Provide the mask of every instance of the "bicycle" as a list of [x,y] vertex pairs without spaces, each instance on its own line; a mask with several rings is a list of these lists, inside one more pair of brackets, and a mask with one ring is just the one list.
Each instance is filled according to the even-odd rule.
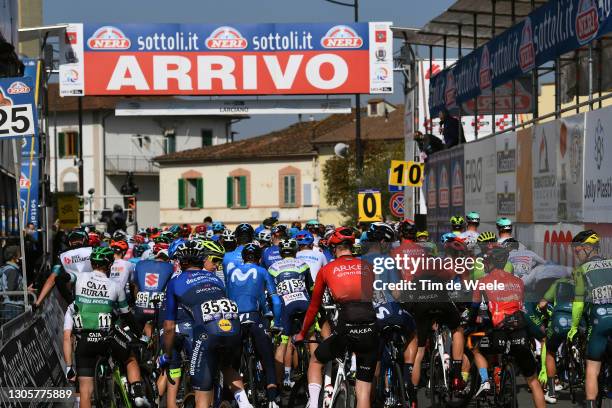
[[[291,407],[306,405],[309,397],[308,390],[308,382],[307,375],[310,358],[310,353],[306,345],[312,343],[318,343],[314,340],[304,340],[303,342],[294,345],[297,355],[297,366],[294,372],[294,376],[295,380],[290,392],[288,406]],[[293,316],[292,321],[292,327],[296,328],[301,326],[305,316],[305,312],[301,312]]]
[[[251,334],[243,335],[241,366],[240,370],[243,380],[246,393],[249,400],[254,407],[263,407],[267,406],[266,387],[265,375],[261,363],[258,359],[253,339]],[[241,320],[241,327],[248,333],[249,326],[255,323],[248,320]]]
[[[596,403],[597,407],[599,408],[612,406],[610,395],[612,391],[612,339],[608,338],[606,350],[602,358],[602,362],[600,372],[598,378],[598,393]],[[606,403],[605,400],[609,400]]]
[[[181,348],[180,354],[181,362],[180,370],[182,375],[177,394],[177,406],[180,408],[195,408],[195,393],[191,388],[191,379],[189,374],[191,361],[190,360],[190,356],[186,355],[184,348]],[[186,334],[177,332],[175,335],[175,342],[179,342],[176,344],[182,344],[188,337]],[[171,378],[170,375],[169,369],[166,370],[167,380],[170,384],[175,385],[176,381]]]
[[571,342],[567,340],[564,341],[557,356],[556,363],[559,368],[558,377],[565,382],[568,386],[572,403],[576,403],[578,399],[576,397],[577,391],[583,389],[585,372],[585,362],[582,344],[583,346],[582,335],[576,335],[575,339]]
[[386,408],[402,408],[407,406],[408,402],[404,380],[402,372],[403,358],[403,351],[406,346],[407,340],[403,334],[404,329],[401,326],[395,325],[383,327],[381,335],[384,344],[382,353],[380,375],[378,381],[376,398],[381,405]]

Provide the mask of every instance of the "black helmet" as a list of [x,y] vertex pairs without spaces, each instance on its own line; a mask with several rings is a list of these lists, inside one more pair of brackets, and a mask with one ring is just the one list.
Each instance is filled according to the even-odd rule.
[[89,236],[84,230],[76,229],[68,233],[67,242],[70,248],[74,248],[88,245],[89,241]]
[[503,269],[508,261],[509,251],[508,249],[500,245],[499,246],[495,245],[488,251],[487,256],[488,259],[494,268],[499,269]]
[[243,242],[249,242],[253,240],[254,236],[254,231],[253,227],[249,224],[245,223],[240,223],[236,228],[234,234],[237,240]]
[[298,241],[292,238],[288,239],[282,239],[279,244],[279,250],[281,257],[293,257],[297,254],[299,247]]
[[509,238],[503,241],[503,246],[509,250],[510,251],[519,249],[519,241],[513,238]]
[[287,226],[283,224],[277,224],[271,229],[271,233],[276,236],[283,238],[287,237]]
[[408,220],[403,220],[400,224],[399,228],[399,232],[402,238],[413,240],[416,238],[417,229],[415,224],[412,222]]
[[367,240],[374,242],[380,242],[382,241],[387,242],[391,242],[395,241],[395,234],[393,229],[387,224],[383,222],[373,222],[370,226],[367,232]]
[[174,257],[178,259],[181,265],[201,265],[205,258],[203,241],[195,240],[189,240],[179,244],[174,253]]
[[257,262],[260,260],[262,253],[261,247],[258,245],[253,243],[249,243],[243,247],[241,254],[243,261],[248,262],[248,261]]

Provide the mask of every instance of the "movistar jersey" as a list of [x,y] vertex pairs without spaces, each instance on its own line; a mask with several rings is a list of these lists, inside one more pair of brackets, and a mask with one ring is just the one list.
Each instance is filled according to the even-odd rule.
[[[92,272],[93,268],[91,267],[90,258],[92,251],[92,247],[81,247],[64,252],[59,256],[62,266],[67,273],[73,272],[77,273],[84,272]],[[59,274],[61,270],[58,268],[54,268],[54,273]]]
[[575,294],[575,288],[574,281],[569,278],[561,278],[552,285],[544,295],[544,299],[554,306],[553,312],[563,312],[572,313],[572,304]]
[[137,293],[135,303],[135,308],[142,313],[151,314],[155,312],[155,300],[163,301],[166,286],[174,271],[173,265],[168,262],[164,262],[152,260],[143,260],[136,265],[133,276],[133,280],[137,287]]
[[276,245],[272,245],[264,250],[262,257],[262,266],[268,269],[276,262],[282,259],[279,251],[279,247]]
[[271,295],[276,293],[274,281],[269,272],[260,266],[252,263],[238,265],[232,269],[227,276],[227,287],[228,297],[236,303],[238,307],[239,313],[259,312],[265,312],[265,290]]
[[242,255],[242,251],[244,247],[243,245],[239,245],[234,251],[228,252],[224,255],[223,262],[223,272],[224,280],[227,284],[227,277],[230,272],[237,266],[243,264]]
[[112,322],[112,313],[115,308],[121,314],[128,313],[129,311],[124,290],[114,281],[109,278],[101,271],[75,273],[76,272],[69,272],[72,281],[75,285],[75,300],[70,306],[70,313],[73,319],[73,328],[76,330],[110,330]]
[[276,288],[278,294],[286,305],[295,301],[310,301],[309,291],[313,287],[313,283],[308,264],[304,261],[293,258],[285,258],[274,263],[269,269],[269,273],[273,277]]

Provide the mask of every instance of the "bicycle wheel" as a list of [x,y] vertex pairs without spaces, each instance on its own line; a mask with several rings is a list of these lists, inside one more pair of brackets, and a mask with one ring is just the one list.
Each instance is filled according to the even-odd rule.
[[246,370],[245,389],[247,392],[248,399],[255,408],[262,407],[265,401],[262,400],[258,387],[257,374],[257,358],[253,355],[249,355],[246,360]]
[[[407,406],[405,383],[404,382],[402,369],[396,361],[393,365],[391,373],[390,390],[393,397],[391,407],[403,408]],[[388,407],[390,405],[384,404]]]
[[518,408],[517,400],[516,395],[517,397],[516,379],[514,367],[512,363],[506,363],[503,368],[501,375],[500,384],[500,390],[499,397],[498,406],[505,408]]
[[305,407],[308,402],[309,397],[308,393],[308,389],[307,378],[306,374],[302,374],[295,382],[291,390],[289,397],[288,403],[287,407]]
[[[94,403],[96,407],[106,407],[109,401],[114,404],[113,391],[113,382],[111,370],[109,368],[107,359],[103,357],[99,357],[95,365],[94,378],[94,388],[93,393]],[[114,407],[115,405],[110,405]]]
[[480,384],[480,379],[476,365],[474,361],[474,356],[472,351],[466,348],[464,351],[464,355],[468,360],[470,364],[470,368],[468,378],[464,390],[460,392],[452,392],[450,395],[451,398],[447,401],[447,406],[455,408],[465,407],[469,405]]
[[444,382],[444,368],[439,354],[436,350],[432,350],[430,358],[429,375],[429,396],[432,406],[443,405],[443,394],[446,388],[446,384]]

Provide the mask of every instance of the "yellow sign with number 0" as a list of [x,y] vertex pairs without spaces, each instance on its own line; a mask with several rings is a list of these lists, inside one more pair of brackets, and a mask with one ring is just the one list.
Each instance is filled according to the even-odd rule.
[[394,186],[402,186],[421,187],[423,182],[424,168],[424,163],[410,161],[392,160],[389,175],[388,184]]
[[363,190],[358,192],[358,216],[359,222],[371,222],[382,221],[381,193],[377,190]]

